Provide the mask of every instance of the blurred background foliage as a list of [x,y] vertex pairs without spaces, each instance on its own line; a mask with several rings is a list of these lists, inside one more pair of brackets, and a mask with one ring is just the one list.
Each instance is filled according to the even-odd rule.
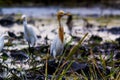
[[71,7],[76,7],[80,6],[89,7],[101,5],[107,7],[109,7],[120,8],[119,4],[120,6],[120,0],[0,0],[0,6],[3,7],[10,7],[8,6],[14,7],[18,6],[19,7],[25,7],[23,6],[28,7],[37,6],[35,7],[40,6],[56,6]]

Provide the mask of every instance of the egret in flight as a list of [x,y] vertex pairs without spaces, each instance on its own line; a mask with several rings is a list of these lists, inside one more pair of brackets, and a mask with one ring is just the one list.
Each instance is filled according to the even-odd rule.
[[29,48],[32,46],[32,47],[36,45],[35,44],[37,40],[37,36],[32,25],[28,25],[27,23],[27,19],[26,15],[22,15],[22,17],[24,28],[24,36],[27,42],[28,42]]
[[50,55],[54,57],[55,60],[56,58],[56,56],[61,55],[63,53],[64,45],[64,29],[62,25],[61,24],[61,18],[65,15],[66,15],[68,14],[63,11],[61,9],[59,12],[58,10],[57,17],[59,25],[58,32],[58,33],[54,39],[50,47]]

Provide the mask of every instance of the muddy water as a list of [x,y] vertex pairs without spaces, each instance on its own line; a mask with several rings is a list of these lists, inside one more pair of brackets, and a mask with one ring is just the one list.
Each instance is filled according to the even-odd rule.
[[[20,14],[26,14],[29,18],[29,16],[33,16],[34,20],[35,20],[35,24],[34,25],[32,24],[30,25],[34,26],[35,31],[38,36],[41,36],[41,38],[38,38],[36,46],[38,46],[42,44],[45,44],[45,37],[47,36],[49,40],[47,41],[49,45],[51,42],[57,34],[58,23],[55,15],[56,13],[59,9],[63,9],[64,10],[72,13],[73,14],[80,14],[76,17],[78,18],[74,17],[73,22],[74,22],[74,26],[72,31],[72,35],[78,37],[82,37],[87,33],[89,33],[87,39],[88,41],[92,34],[93,35],[97,35],[103,38],[103,40],[102,42],[115,40],[116,38],[120,37],[120,35],[118,34],[113,34],[110,32],[106,31],[106,29],[109,29],[115,27],[119,27],[120,25],[119,20],[112,20],[107,26],[104,31],[97,31],[99,30],[98,26],[101,24],[96,21],[97,20],[90,20],[90,23],[93,24],[93,28],[88,29],[84,28],[84,23],[82,19],[81,20],[81,16],[88,15],[97,15],[99,16],[101,12],[101,8],[60,8],[52,7],[46,8],[47,7],[43,7],[39,8],[2,8],[3,14],[13,14],[11,13]],[[16,23],[9,27],[4,27],[0,25],[0,34],[5,32],[8,31],[13,31],[17,36],[19,32],[23,32],[24,31],[22,23],[21,25],[20,25]],[[9,47],[5,46],[4,49],[10,49],[8,50],[17,49],[21,50],[20,49],[28,47],[27,43],[24,39],[18,40],[13,40],[12,43],[13,45]],[[66,17],[64,17],[62,23],[64,27],[65,33],[65,42],[67,42],[71,40],[71,36],[69,35],[69,31],[66,25]],[[108,15],[112,14],[116,15],[120,15],[120,10],[112,9],[111,9],[108,8],[103,10],[103,14],[101,15]],[[78,42],[77,41],[74,41],[70,44],[74,44]],[[5,43],[9,42],[8,41],[6,38]]]

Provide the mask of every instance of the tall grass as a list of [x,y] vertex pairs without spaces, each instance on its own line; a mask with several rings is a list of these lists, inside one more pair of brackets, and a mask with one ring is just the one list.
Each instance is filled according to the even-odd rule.
[[[90,46],[90,55],[88,56],[79,57],[79,59],[75,59],[71,58],[76,54],[76,51],[80,53],[80,56],[82,51],[78,48],[82,45],[82,43],[85,39],[87,37],[88,33],[86,34],[85,34],[83,38],[79,41],[78,41],[77,45],[75,45],[71,48],[69,52],[67,52],[67,48],[69,47],[71,42],[73,41],[72,39],[65,45],[65,49],[63,55],[61,56],[60,57],[58,61],[60,61],[57,63],[59,63],[54,73],[51,75],[47,72],[49,71],[48,68],[49,67],[48,64],[49,64],[48,61],[50,60],[49,57],[49,53],[43,56],[40,56],[42,60],[36,64],[36,62],[35,58],[38,57],[38,55],[34,55],[34,58],[30,58],[30,61],[29,59],[28,63],[31,67],[28,69],[26,70],[22,68],[24,67],[17,67],[15,70],[17,71],[12,71],[12,69],[6,64],[5,66],[5,62],[1,62],[0,65],[0,70],[3,71],[7,70],[7,71],[9,74],[5,77],[3,78],[6,80],[28,80],[28,72],[32,78],[30,79],[37,79],[36,76],[42,76],[44,80],[62,80],[64,77],[67,80],[120,80],[120,67],[115,65],[117,64],[115,63],[120,63],[120,60],[115,60],[114,57],[114,52],[112,52],[108,55],[104,55],[108,57],[106,58],[104,58],[101,53],[98,54],[98,58],[96,58],[95,54],[92,50],[93,46]],[[72,66],[74,62],[83,63],[87,64],[86,67],[81,69],[81,68],[77,71],[71,70],[71,64]],[[42,66],[38,66],[39,64],[43,64],[44,65]],[[43,66],[44,66],[45,66],[45,70],[42,69]],[[51,78],[49,77],[50,75],[51,77]],[[68,54],[67,56],[65,55]],[[21,75],[18,75],[19,74]]]

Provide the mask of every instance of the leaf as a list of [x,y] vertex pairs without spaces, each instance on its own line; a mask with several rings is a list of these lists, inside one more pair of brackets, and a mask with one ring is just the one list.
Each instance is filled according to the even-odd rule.
[[73,46],[73,47],[70,51],[67,58],[65,59],[68,60],[69,60],[71,56],[75,53],[83,41],[88,34],[87,32],[84,37],[79,41],[77,45]]

